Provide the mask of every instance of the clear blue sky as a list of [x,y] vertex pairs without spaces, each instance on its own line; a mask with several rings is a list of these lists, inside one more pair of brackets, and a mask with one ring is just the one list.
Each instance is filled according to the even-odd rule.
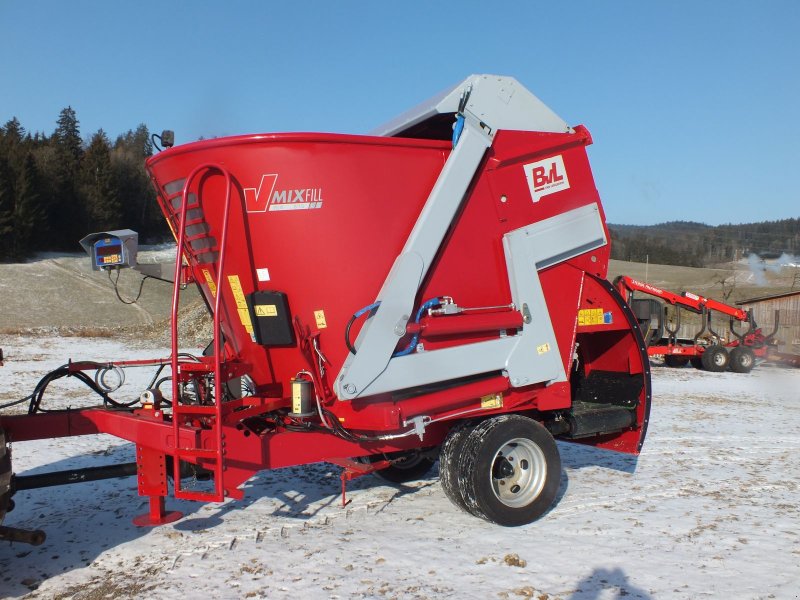
[[363,133],[473,72],[513,75],[570,124],[585,124],[595,137],[590,156],[609,222],[647,224],[679,219],[718,224],[800,217],[800,118],[800,1],[642,1],[405,2],[269,2],[154,1],[118,2],[0,0],[0,124],[16,116],[27,130],[52,133],[59,111],[70,104],[77,112],[85,139],[102,127],[112,139],[143,122],[153,131],[175,129],[178,144],[204,137],[272,131],[323,131]]

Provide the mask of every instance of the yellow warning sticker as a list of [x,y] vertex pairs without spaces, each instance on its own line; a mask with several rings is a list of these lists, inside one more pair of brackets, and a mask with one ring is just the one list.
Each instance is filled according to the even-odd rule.
[[492,409],[501,408],[503,404],[502,399],[502,394],[496,393],[481,397],[481,408],[486,409]]
[[228,278],[229,284],[235,300],[238,309],[247,309],[247,306],[242,287],[238,275],[229,275]]
[[241,322],[248,334],[253,334],[254,330],[241,284],[238,275],[228,275],[228,281],[237,306],[237,310]]
[[269,305],[254,305],[255,315],[258,317],[272,317],[277,316],[278,313],[276,305],[271,304]]
[[203,274],[206,282],[211,293],[213,297],[216,297],[217,288],[212,276],[208,269],[202,269]]
[[247,333],[251,334],[255,333],[253,327],[250,317],[249,312],[246,308],[244,309],[237,309],[239,316],[241,322]]
[[325,315],[323,310],[314,311],[314,315],[316,323],[317,328],[320,329],[326,328],[327,326]]
[[601,325],[605,323],[604,314],[604,310],[601,308],[591,309],[581,309],[578,313],[578,326]]
[[550,348],[549,343],[546,343],[541,345],[537,346],[537,352],[540,356],[541,355],[550,351]]

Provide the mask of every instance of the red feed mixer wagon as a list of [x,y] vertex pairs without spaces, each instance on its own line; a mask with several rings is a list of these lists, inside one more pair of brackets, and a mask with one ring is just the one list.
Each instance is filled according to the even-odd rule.
[[[32,396],[28,415],[0,414],[0,519],[13,504],[11,496],[22,489],[136,473],[139,493],[150,498],[150,512],[135,519],[138,524],[163,524],[181,516],[164,509],[170,480],[176,497],[210,502],[243,497],[242,485],[260,470],[325,461],[343,467],[342,482],[372,471],[394,482],[423,476],[438,459],[442,487],[455,504],[475,515],[506,526],[530,523],[550,508],[560,484],[561,464],[555,439],[572,440],[635,455],[641,450],[648,422],[651,389],[648,355],[635,317],[619,292],[606,279],[610,249],[608,230],[585,150],[592,138],[583,126],[570,127],[513,78],[481,75],[472,76],[368,135],[280,133],[214,139],[168,148],[146,161],[161,207],[179,245],[173,300],[171,374],[131,403],[93,383],[91,372],[142,365],[110,360],[66,364],[59,374],[81,377],[104,400],[101,407],[42,412],[42,384]],[[135,444],[134,463],[37,476],[12,475],[10,442],[109,432]],[[177,312],[181,283],[195,282],[213,315],[214,339],[203,357],[188,356],[179,350]],[[193,472],[207,475],[209,488],[198,492],[181,481]],[[23,540],[34,534],[5,526],[4,536]]]

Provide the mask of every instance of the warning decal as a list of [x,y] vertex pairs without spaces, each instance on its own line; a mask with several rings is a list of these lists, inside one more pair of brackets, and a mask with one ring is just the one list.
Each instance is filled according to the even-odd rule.
[[206,282],[211,293],[213,297],[216,297],[217,288],[212,276],[208,269],[202,269],[203,274]]
[[581,309],[578,313],[578,326],[604,325],[613,323],[613,315],[610,311],[605,313],[601,307],[596,309]]
[[496,393],[481,397],[481,408],[486,409],[490,409],[501,408],[503,404],[502,398],[502,394]]
[[254,305],[255,315],[258,317],[273,317],[278,315],[277,305],[271,304],[269,305]]
[[254,331],[244,294],[238,275],[229,275],[228,280],[230,288],[235,300],[240,320],[243,326],[248,333],[252,335]]

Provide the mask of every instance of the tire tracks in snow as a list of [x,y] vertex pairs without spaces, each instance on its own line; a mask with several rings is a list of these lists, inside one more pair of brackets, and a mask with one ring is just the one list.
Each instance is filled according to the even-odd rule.
[[[419,486],[411,493],[402,493],[402,490],[397,490],[387,498],[368,499],[362,504],[341,510],[328,512],[317,517],[300,521],[295,520],[304,516],[300,514],[275,517],[276,524],[265,527],[255,527],[250,531],[244,531],[237,524],[231,528],[236,530],[222,537],[217,537],[212,541],[196,545],[191,543],[193,537],[185,537],[180,540],[191,547],[178,550],[166,571],[173,571],[179,566],[183,566],[187,559],[204,561],[214,554],[221,552],[228,552],[243,545],[248,545],[255,549],[264,542],[284,539],[300,534],[332,528],[343,523],[357,523],[372,515],[378,515],[388,507],[398,502],[418,501],[422,497],[429,497],[439,493],[444,497],[444,492],[440,489],[438,479],[419,482]],[[164,565],[157,557],[140,556],[143,563],[150,561],[154,565]],[[281,522],[291,518],[293,522]],[[369,490],[360,490],[362,493]]]

